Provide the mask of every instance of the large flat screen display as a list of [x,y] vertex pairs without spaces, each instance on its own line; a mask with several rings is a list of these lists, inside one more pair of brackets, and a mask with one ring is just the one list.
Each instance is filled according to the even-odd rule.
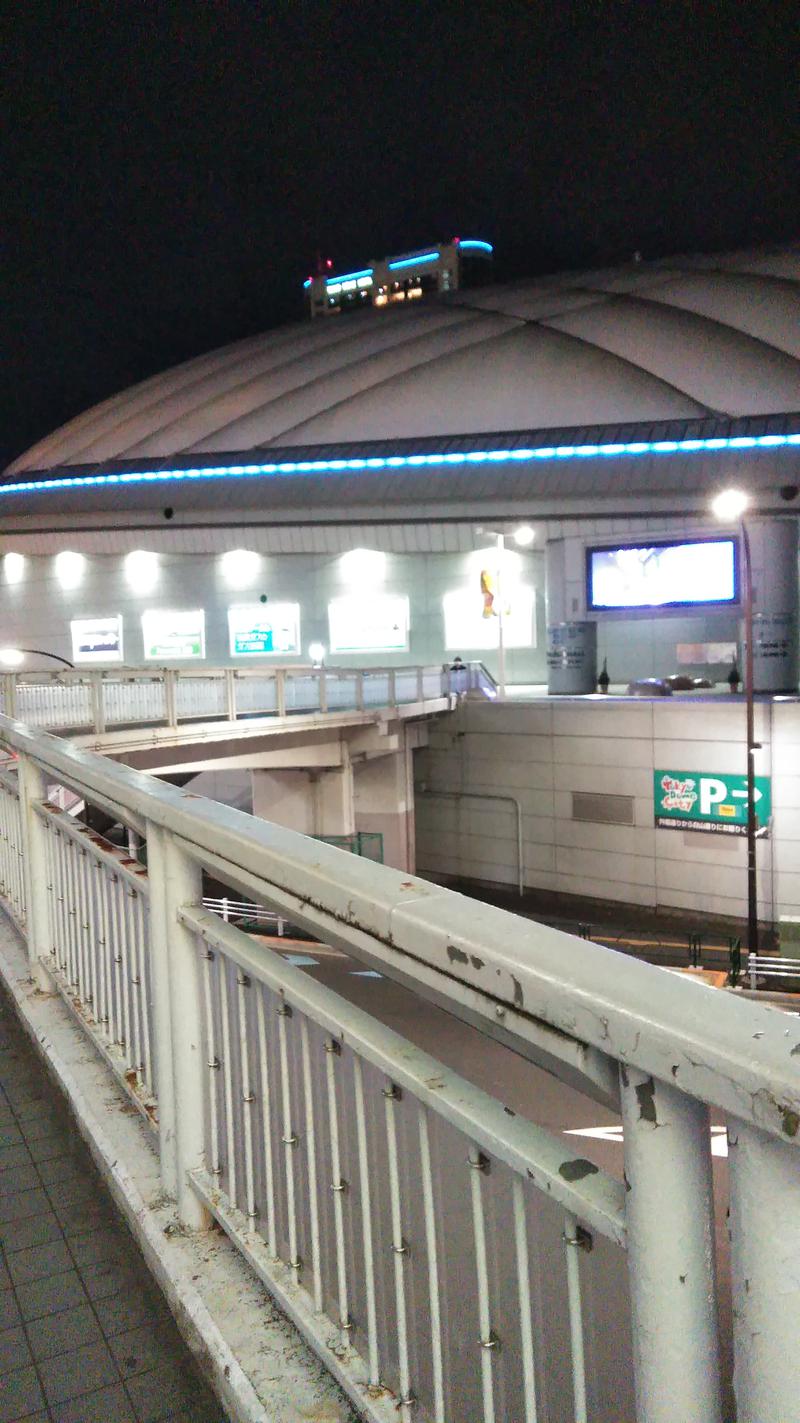
[[590,610],[652,608],[735,603],[738,597],[737,545],[735,539],[724,538],[673,543],[663,542],[587,549],[587,602]]

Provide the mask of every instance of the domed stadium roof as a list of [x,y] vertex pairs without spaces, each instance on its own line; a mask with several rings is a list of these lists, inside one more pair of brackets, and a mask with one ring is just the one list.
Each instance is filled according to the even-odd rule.
[[630,264],[623,268],[572,273],[461,292],[411,309],[375,310],[299,323],[238,342],[156,376],[96,406],[33,446],[10,467],[9,473],[122,460],[175,460],[213,453],[376,440],[725,416],[736,417],[796,411],[800,406],[800,244],[776,250]]

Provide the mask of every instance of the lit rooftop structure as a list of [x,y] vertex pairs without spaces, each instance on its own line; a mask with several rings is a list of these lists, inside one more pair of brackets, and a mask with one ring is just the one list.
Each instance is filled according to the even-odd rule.
[[382,308],[468,287],[482,285],[491,280],[493,245],[481,239],[461,239],[457,237],[448,242],[372,261],[368,267],[344,274],[325,272],[307,278],[304,285],[308,300],[308,309],[311,318],[350,312],[370,305]]

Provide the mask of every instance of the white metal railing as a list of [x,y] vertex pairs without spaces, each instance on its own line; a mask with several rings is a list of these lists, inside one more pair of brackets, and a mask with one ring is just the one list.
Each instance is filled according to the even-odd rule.
[[224,897],[203,897],[202,907],[212,913],[221,917],[226,924],[232,920],[246,920],[272,929],[277,937],[285,937],[288,925],[284,916],[252,902]]
[[[797,1418],[796,1341],[800,1334],[800,1157],[800,1024],[768,1007],[715,991],[612,952],[173,788],[52,736],[0,719],[0,742],[17,760],[0,773],[0,887],[6,908],[27,939],[32,974],[46,987],[56,986],[157,1133],[162,1182],[187,1230],[217,1219],[368,1420],[434,1423],[591,1420],[595,1423],[720,1423],[722,1416],[709,1106],[728,1120],[734,1387],[740,1421],[781,1423]],[[622,1115],[625,1183],[578,1156],[560,1139],[522,1117],[203,906],[202,872],[423,994]],[[60,784],[121,819],[147,846],[147,870],[52,806],[51,785]]]
[[403,706],[478,690],[490,696],[494,682],[479,662],[459,668],[439,665],[368,669],[296,666],[236,669],[226,668],[70,670],[7,673],[0,677],[0,711],[33,727],[100,734],[131,726],[168,726],[216,720],[231,722],[246,718],[320,712],[356,711]]
[[751,989],[756,990],[759,985],[759,980],[788,979],[800,980],[800,960],[781,956],[760,955],[750,954],[747,960],[747,971]]

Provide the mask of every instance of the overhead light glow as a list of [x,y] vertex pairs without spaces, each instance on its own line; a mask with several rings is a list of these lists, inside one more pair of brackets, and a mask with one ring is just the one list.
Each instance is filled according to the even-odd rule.
[[77,588],[82,581],[85,572],[86,560],[82,553],[66,550],[57,555],[55,561],[55,569],[57,578],[63,589],[70,590]]
[[382,581],[385,576],[386,554],[381,551],[364,548],[355,548],[342,555],[340,561],[340,570],[345,581],[363,586],[370,586]]
[[126,555],[124,564],[126,581],[134,592],[144,594],[151,592],[158,582],[159,572],[158,556],[155,552],[147,550],[134,550]]
[[15,552],[9,552],[4,555],[3,564],[4,575],[6,583],[11,584],[17,584],[21,582],[24,576],[25,566],[26,561],[24,556]]
[[388,265],[389,270],[396,270],[411,267],[438,260],[440,257],[440,251],[431,251],[417,256],[399,259],[389,262]]
[[723,491],[714,498],[711,505],[712,511],[716,518],[722,521],[734,521],[740,518],[749,506],[750,501],[749,497],[745,492],[733,488]]
[[513,538],[517,545],[521,547],[527,547],[534,541],[535,535],[534,529],[528,525],[521,525],[514,531]]
[[786,449],[800,447],[800,433],[666,441],[638,441],[610,444],[573,445],[424,453],[375,457],[371,456],[261,463],[214,465],[198,468],[181,468],[44,478],[0,484],[0,497],[84,488],[111,487],[173,481],[195,482],[209,480],[402,469],[417,467],[441,467],[488,463],[525,463],[584,458],[647,456],[670,454],[723,452],[732,449]]
[[18,667],[24,660],[24,653],[20,649],[14,648],[5,648],[0,650],[0,664],[9,667]]
[[324,661],[326,649],[322,643],[318,642],[314,642],[309,645],[308,654],[313,665],[321,665]]
[[481,251],[490,255],[493,254],[493,245],[487,242],[480,240],[467,239],[465,240],[457,240],[457,244],[461,250],[468,249]]
[[259,575],[262,562],[261,555],[255,551],[243,549],[234,549],[223,554],[220,560],[220,568],[224,581],[232,588],[240,590],[250,587]]

